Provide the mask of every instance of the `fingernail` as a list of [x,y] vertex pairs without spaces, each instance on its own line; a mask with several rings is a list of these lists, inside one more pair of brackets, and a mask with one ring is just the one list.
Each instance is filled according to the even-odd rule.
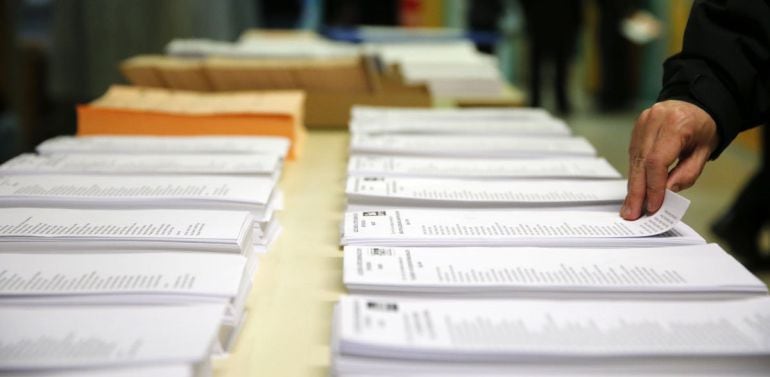
[[675,184],[671,186],[670,190],[674,192],[679,192],[680,190],[680,185],[676,184]]
[[621,214],[623,217],[627,217],[629,209],[628,209],[627,205],[624,204],[621,208]]

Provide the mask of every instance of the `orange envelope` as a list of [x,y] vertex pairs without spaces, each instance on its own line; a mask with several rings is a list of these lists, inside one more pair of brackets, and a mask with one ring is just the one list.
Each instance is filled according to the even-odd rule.
[[288,158],[296,158],[305,133],[303,121],[304,92],[295,90],[277,91],[260,91],[217,93],[207,93],[127,86],[112,86],[103,96],[89,104],[78,106],[77,135],[220,135],[281,136],[289,138],[292,143]]

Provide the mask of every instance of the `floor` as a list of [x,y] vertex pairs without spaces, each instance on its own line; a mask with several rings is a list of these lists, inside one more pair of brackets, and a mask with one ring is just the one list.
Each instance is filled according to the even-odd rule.
[[[681,193],[692,201],[684,220],[710,242],[720,242],[709,230],[710,223],[727,209],[736,195],[758,164],[757,153],[737,144],[727,149],[716,161],[709,162],[695,186]],[[576,110],[575,114],[567,118],[568,123],[574,128],[576,134],[584,136],[593,143],[601,155],[608,159],[620,171],[625,174],[628,168],[627,148],[637,111],[628,111],[611,114],[599,114],[583,105],[583,109]],[[770,269],[754,271],[765,283],[770,284]],[[725,244],[721,243],[722,247],[728,250]]]

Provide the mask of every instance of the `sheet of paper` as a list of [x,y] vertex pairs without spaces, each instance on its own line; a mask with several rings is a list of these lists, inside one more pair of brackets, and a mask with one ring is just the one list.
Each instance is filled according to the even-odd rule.
[[387,176],[454,178],[498,179],[532,179],[537,178],[546,179],[608,179],[621,178],[621,174],[604,159],[596,157],[533,159],[487,159],[407,157],[364,155],[352,155],[348,162],[348,174],[352,176],[382,175]]
[[542,137],[480,136],[458,135],[390,135],[374,136],[366,134],[351,135],[350,148],[351,153],[387,154],[419,156],[474,157],[526,158],[567,157],[583,156],[592,157],[596,155],[596,149],[583,137]]
[[43,241],[54,242],[48,246],[54,251],[59,248],[65,248],[65,241],[71,241],[79,244],[90,241],[106,241],[110,244],[119,241],[125,241],[120,245],[131,246],[131,242],[138,242],[145,247],[180,247],[191,248],[198,244],[197,249],[204,248],[211,251],[222,250],[242,252],[253,229],[253,217],[247,212],[239,211],[189,210],[87,210],[44,208],[0,208],[0,251],[12,251],[21,244],[31,244],[35,241]]
[[219,177],[213,178],[209,176],[141,176],[67,175],[10,175],[0,176],[0,203],[7,205],[23,206],[28,203],[54,201],[118,202],[123,201],[154,201],[161,203],[176,200],[233,203],[240,203],[258,207],[266,207],[275,187],[275,181],[268,177]]
[[552,119],[551,115],[544,109],[540,108],[446,108],[432,108],[426,109],[420,108],[377,107],[373,106],[355,105],[351,111],[351,120],[376,120],[380,119],[395,120],[427,120],[440,121],[491,120],[509,120],[513,121],[524,120]]
[[262,136],[98,136],[59,136],[45,141],[36,148],[38,153],[45,155],[52,154],[84,153],[137,154],[189,154],[193,153],[220,154],[259,154],[278,155],[284,158],[289,150],[290,142],[287,138]]
[[3,325],[3,335],[0,339],[0,370],[32,370],[36,369],[118,366],[171,363],[197,363],[206,361],[217,335],[224,309],[222,305],[203,304],[180,306],[110,306],[24,307],[0,307],[0,321]]
[[83,174],[96,173],[105,175],[120,174],[157,174],[162,175],[177,174],[244,175],[277,176],[282,166],[281,156],[266,154],[253,155],[235,154],[143,154],[138,155],[118,154],[95,154],[64,154],[48,155],[22,154],[0,165],[0,174]]
[[663,206],[657,213],[632,221],[623,220],[617,213],[597,211],[526,211],[522,210],[502,211],[447,210],[418,210],[408,209],[388,211],[370,211],[346,213],[341,241],[342,245],[433,246],[483,246],[487,245],[504,246],[603,246],[630,244],[636,242],[644,244],[661,242],[660,246],[673,243],[703,243],[702,238],[689,236],[682,238],[667,233],[676,229],[690,202],[676,193],[667,191]]
[[571,135],[571,130],[562,120],[552,119],[517,120],[476,120],[472,119],[448,121],[444,120],[393,120],[379,119],[381,120],[352,121],[348,124],[351,134],[394,134],[399,135],[428,134],[489,135],[494,134],[512,136],[566,136]]
[[216,253],[193,253],[155,252],[157,253],[53,254],[48,255],[0,253],[0,297],[32,297],[84,295],[178,295],[183,302],[185,297],[203,296],[223,298],[229,300],[237,296],[248,258],[240,255]]
[[83,368],[60,370],[30,371],[25,371],[19,374],[5,374],[9,377],[155,377],[159,376],[168,377],[198,377],[205,374],[207,370],[207,366],[197,367],[185,364],[165,364],[158,366],[156,365],[128,367]]
[[471,208],[476,207],[503,207],[557,205],[588,205],[622,203],[627,192],[625,180],[524,180],[498,181],[461,179],[431,179],[369,176],[369,177],[348,177],[346,188],[346,195],[350,204],[372,204],[418,206],[450,206]]
[[341,299],[338,310],[337,335],[339,350],[341,354],[397,359],[415,359],[463,361],[493,361],[511,363],[524,360],[551,358],[554,362],[566,357],[576,357],[703,356],[737,356],[741,355],[770,357],[770,298],[764,297],[744,300],[675,302],[669,301],[586,301],[476,300],[471,305],[465,300],[423,300],[348,296]]
[[589,249],[575,248],[420,248],[357,246],[349,246],[344,249],[344,282],[349,291],[356,293],[380,292],[402,295],[420,293],[438,296],[461,296],[467,298],[492,297],[508,298],[519,297],[586,297],[593,293],[598,297],[613,292],[624,298],[662,297],[683,298],[691,297],[767,295],[767,286],[716,244],[670,247]]

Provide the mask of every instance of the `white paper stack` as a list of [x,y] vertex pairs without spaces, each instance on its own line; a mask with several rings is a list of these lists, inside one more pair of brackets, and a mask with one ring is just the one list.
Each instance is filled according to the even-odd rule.
[[645,216],[635,221],[624,220],[615,212],[593,211],[557,210],[548,211],[530,210],[491,211],[402,209],[349,212],[345,214],[341,241],[342,245],[413,246],[483,246],[622,247],[626,246],[641,247],[695,244],[705,243],[704,239],[680,221],[690,201],[668,190],[662,209],[654,214]]
[[269,177],[277,181],[281,173],[283,161],[279,155],[263,154],[252,155],[246,154],[105,154],[92,153],[94,154],[58,154],[48,155],[22,154],[0,165],[0,174],[86,174],[119,175],[207,175],[260,176]]
[[770,340],[768,336],[770,297],[731,301],[588,301],[478,300],[471,303],[463,300],[422,300],[349,296],[341,298],[335,314],[334,339],[334,373],[338,376],[361,375],[550,375],[700,375],[765,376],[770,368]]
[[256,136],[80,136],[76,137],[68,136],[60,136],[45,141],[37,146],[37,152],[44,155],[55,154],[85,153],[110,154],[247,154],[260,154],[277,155],[285,159],[290,145],[289,139],[278,137]]
[[349,246],[344,249],[344,282],[350,293],[475,298],[549,298],[572,299],[598,298],[629,299],[684,299],[691,298],[710,299],[743,297],[767,294],[768,289],[762,282],[716,244],[669,247],[588,249],[578,248],[490,248],[478,247],[456,248],[420,248],[357,246]]
[[478,52],[469,40],[445,40],[438,42],[423,41],[416,43],[373,43],[365,46],[366,50],[379,58],[384,66],[398,65],[406,81],[410,83],[421,83],[426,84],[433,97],[453,99],[468,98],[499,98],[505,95],[506,81],[499,69],[499,65],[496,58]]
[[475,135],[496,134],[514,136],[567,136],[571,134],[571,130],[563,121],[556,119],[545,119],[512,121],[508,120],[487,120],[481,121],[477,120],[457,121],[452,122],[428,120],[398,120],[390,121],[381,119],[374,121],[351,121],[349,125],[352,134],[384,134],[407,135],[442,134],[453,135]]
[[221,341],[224,348],[229,349],[241,324],[246,300],[256,268],[257,258],[231,254],[215,253],[166,252],[162,251],[125,253],[112,249],[88,253],[52,254],[43,255],[37,254],[0,253],[0,303],[22,305],[145,304],[178,304],[217,303],[227,306],[224,315]]
[[398,134],[402,135],[419,134],[457,134],[474,135],[497,134],[502,135],[525,136],[541,135],[548,136],[566,136],[571,134],[571,130],[564,121],[552,117],[546,112],[541,109],[464,109],[460,110],[452,109],[433,110],[415,109],[399,109],[357,106],[353,109],[349,127],[351,134]]
[[498,180],[494,181],[486,180],[387,177],[369,176],[369,177],[348,177],[346,188],[346,194],[349,205],[369,205],[375,209],[382,206],[399,207],[432,207],[477,208],[555,207],[612,204],[621,204],[626,194],[626,180],[601,180],[597,181],[581,180]]
[[33,251],[50,253],[75,251],[82,252],[116,249],[125,250],[166,250],[234,253],[249,257],[254,251],[254,220],[252,215],[245,211],[179,210],[85,210],[50,208],[0,208],[0,252],[28,252]]
[[354,154],[370,154],[445,157],[512,158],[591,157],[596,156],[596,150],[585,138],[579,137],[515,136],[445,135],[382,135],[356,134],[351,136],[350,151]]
[[62,175],[51,174],[47,175],[0,175],[0,207],[30,207],[96,209],[199,209],[250,211],[262,233],[266,234],[278,226],[274,222],[274,212],[282,208],[282,196],[276,187],[275,181],[267,177],[253,177],[167,176],[140,176]]
[[365,155],[351,155],[348,162],[348,176],[378,176],[440,178],[495,179],[612,179],[621,178],[621,174],[603,158],[595,157],[533,159],[506,159],[450,158],[388,156]]
[[216,339],[224,307],[218,304],[198,304],[185,306],[135,306],[131,305],[111,306],[90,305],[86,306],[0,306],[0,321],[3,335],[0,339],[0,374],[24,376],[105,376],[109,375],[136,376],[210,376],[211,369],[209,359],[216,346]]
[[540,109],[397,109],[357,107],[352,114],[350,152],[346,186],[347,208],[341,228],[344,284],[351,293],[366,295],[343,297],[336,311],[333,326],[332,375],[349,377],[402,376],[625,376],[770,376],[770,300],[767,286],[722,249],[706,241],[682,221],[690,201],[668,190],[661,209],[632,222],[621,218],[618,210],[628,191],[619,173],[583,138],[570,136],[567,126]]
[[464,108],[460,109],[450,108],[430,108],[384,107],[357,105],[351,109],[351,121],[358,121],[374,122],[382,120],[395,123],[403,120],[407,121],[416,120],[421,121],[452,122],[460,122],[475,121],[479,122],[492,121],[526,121],[555,119],[544,108],[533,108],[529,107],[513,108]]

